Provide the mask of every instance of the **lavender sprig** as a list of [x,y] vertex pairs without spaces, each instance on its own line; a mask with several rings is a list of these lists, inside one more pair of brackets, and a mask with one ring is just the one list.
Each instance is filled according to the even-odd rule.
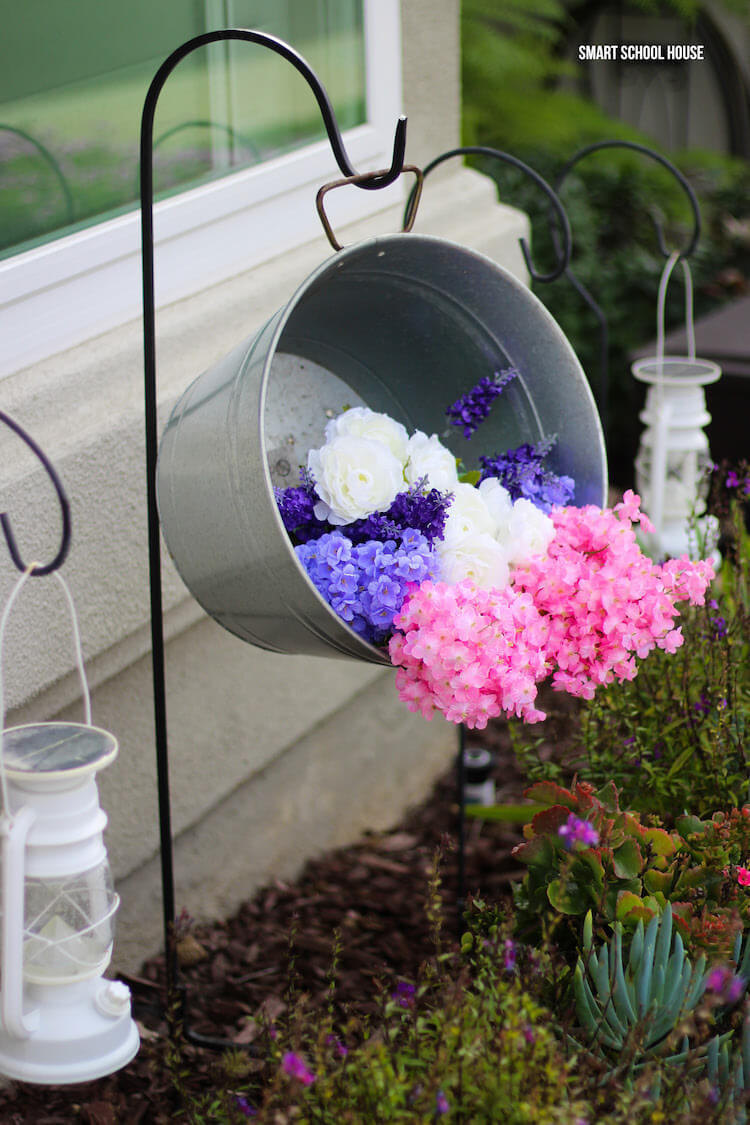
[[518,371],[514,368],[507,368],[492,375],[482,377],[476,385],[447,408],[446,413],[453,425],[463,426],[464,437],[468,439],[472,437],[478,427],[488,416],[492,403],[502,392],[509,382],[518,376]]
[[542,462],[551,447],[551,439],[543,439],[534,446],[527,443],[494,457],[479,456],[481,468],[480,482],[492,477],[497,478],[510,495],[512,500],[527,499],[546,513],[554,506],[565,506],[573,498],[575,485],[573,479],[564,475],[558,475],[545,467]]

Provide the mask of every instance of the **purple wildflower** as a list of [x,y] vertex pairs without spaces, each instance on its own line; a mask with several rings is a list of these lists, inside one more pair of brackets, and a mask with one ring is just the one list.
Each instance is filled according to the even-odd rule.
[[705,990],[717,995],[721,1002],[725,1004],[734,1004],[741,998],[745,991],[746,983],[745,979],[734,974],[731,968],[725,965],[718,965],[709,971],[705,981]]
[[510,939],[506,939],[504,945],[505,952],[504,955],[504,967],[507,972],[514,972],[516,965],[516,947],[514,942]]
[[327,1035],[325,1040],[326,1044],[333,1047],[339,1057],[344,1058],[348,1056],[348,1049],[345,1044],[334,1035],[332,1034]]
[[450,1109],[450,1103],[442,1090],[439,1090],[436,1095],[436,1115],[442,1116],[448,1113]]
[[708,714],[711,708],[710,702],[705,692],[701,692],[700,700],[693,704],[693,709],[700,715],[704,716]]
[[487,417],[494,399],[500,395],[509,382],[518,376],[518,371],[513,368],[508,368],[489,376],[482,377],[477,384],[447,408],[446,413],[453,425],[463,426],[464,437],[470,439],[478,427]]
[[735,470],[729,470],[726,477],[726,486],[729,488],[734,488],[738,487],[740,482],[737,474]]
[[293,1052],[286,1052],[282,1058],[282,1068],[287,1075],[296,1079],[306,1086],[312,1084],[315,1080],[315,1076],[309,1069],[302,1058]]
[[480,482],[493,477],[497,478],[510,495],[512,500],[527,499],[546,513],[554,506],[565,506],[573,498],[575,486],[571,477],[556,474],[542,464],[550,448],[550,442],[548,438],[533,446],[527,443],[494,457],[480,456],[481,473]]
[[530,1025],[526,1025],[523,1030],[523,1034],[525,1039],[528,1044],[532,1045],[536,1040],[536,1033]]
[[581,819],[571,812],[566,822],[558,828],[558,834],[562,839],[567,850],[571,850],[576,844],[586,847],[598,845],[599,839],[598,831],[588,821]]
[[253,1117],[257,1116],[258,1110],[243,1096],[236,1095],[234,1099],[236,1106],[245,1117]]
[[415,1001],[415,995],[416,989],[414,984],[408,982],[398,981],[395,989],[391,995],[398,1005],[404,1008],[413,1008]]

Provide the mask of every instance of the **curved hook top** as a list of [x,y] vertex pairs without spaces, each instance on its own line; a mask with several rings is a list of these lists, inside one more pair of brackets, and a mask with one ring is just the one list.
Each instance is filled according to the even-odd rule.
[[[590,144],[578,151],[565,164],[555,181],[555,188],[559,191],[564,180],[575,164],[593,152],[608,148],[623,148],[638,152],[654,160],[664,167],[680,185],[688,198],[693,216],[693,232],[688,244],[679,253],[679,259],[685,259],[691,255],[697,245],[701,231],[701,221],[698,201],[690,184],[684,175],[665,157],[655,150],[640,143],[616,139],[611,139]],[[667,248],[662,227],[658,220],[652,217],[656,233],[660,251],[666,259],[672,252]]]
[[[521,251],[527,268],[531,277],[534,281],[546,283],[557,279],[565,270],[570,260],[571,252],[571,231],[568,217],[558,196],[543,177],[527,164],[512,155],[488,146],[470,145],[449,150],[435,158],[424,167],[423,176],[451,157],[462,155],[478,155],[489,156],[516,167],[529,177],[544,191],[556,212],[563,239],[562,252],[557,245],[558,261],[553,270],[545,274],[540,273],[535,269],[527,242],[523,237],[520,241]],[[409,215],[412,205],[413,190],[407,201],[405,214]]]
[[[232,28],[204,33],[183,43],[169,55],[154,75],[144,102],[141,123],[141,173],[142,199],[151,196],[151,173],[153,138],[153,122],[157,101],[162,88],[175,66],[186,56],[202,46],[228,40],[245,41],[269,48],[284,58],[305,78],[317,101],[334,156],[341,171],[347,177],[358,175],[347,155],[332,105],[323,84],[306,60],[286,42],[267,33],[241,28]],[[395,181],[402,169],[405,154],[406,118],[402,116],[397,120],[391,166],[384,174],[372,177],[369,181],[358,185],[366,190],[375,190],[386,186]]]
[[71,535],[70,508],[68,500],[59,478],[52,464],[38,445],[22,427],[5,413],[0,410],[0,420],[19,436],[38,457],[53,483],[60,504],[62,523],[62,533],[60,547],[53,560],[46,565],[26,564],[20,555],[7,513],[0,513],[0,523],[12,561],[18,570],[22,572],[28,571],[31,576],[42,576],[57,570],[63,563],[69,551]]

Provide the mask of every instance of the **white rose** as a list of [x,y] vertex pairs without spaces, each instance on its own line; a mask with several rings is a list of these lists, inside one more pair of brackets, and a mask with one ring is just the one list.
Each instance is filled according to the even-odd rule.
[[511,516],[505,530],[498,532],[496,537],[507,553],[511,565],[520,565],[533,555],[546,555],[549,546],[555,534],[554,524],[550,517],[543,512],[530,501],[526,499],[519,499],[513,504]]
[[497,478],[491,477],[481,482],[478,487],[478,491],[489,511],[495,526],[495,536],[503,535],[505,529],[509,524],[513,509],[513,502],[508,491],[503,487]]
[[484,534],[495,535],[495,522],[480,492],[469,483],[457,483],[452,487],[453,496],[447,515],[444,538],[452,538],[466,534]]
[[408,441],[405,474],[406,479],[411,485],[424,476],[428,477],[428,486],[444,491],[454,491],[457,482],[456,460],[454,454],[441,443],[435,433],[429,437],[421,431],[416,431]]
[[352,436],[382,442],[403,466],[407,456],[408,434],[405,427],[386,414],[375,412],[365,407],[356,407],[345,411],[327,424],[325,434],[327,444],[336,436]]
[[377,511],[385,511],[403,486],[402,464],[381,442],[348,435],[333,436],[320,450],[310,450],[308,454],[308,466],[314,477],[316,490],[321,500],[313,507],[316,517],[338,525],[346,524]]
[[448,584],[455,584],[465,579],[471,579],[481,588],[501,588],[507,585],[509,580],[509,568],[505,553],[502,548],[490,534],[469,532],[455,535],[435,543],[439,562],[439,580]]

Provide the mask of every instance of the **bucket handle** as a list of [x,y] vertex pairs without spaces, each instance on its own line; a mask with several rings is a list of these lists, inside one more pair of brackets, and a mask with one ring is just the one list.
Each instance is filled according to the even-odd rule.
[[[12,607],[26,582],[34,572],[36,564],[32,563],[16,583],[13,588],[0,618],[0,793],[2,797],[3,816],[12,822],[13,818],[9,803],[3,751],[3,739],[5,719],[3,684],[3,654],[5,631]],[[54,575],[63,590],[71,618],[73,637],[74,655],[82,689],[84,707],[85,725],[91,726],[91,705],[90,692],[85,671],[78,620],[71,593],[65,580],[58,571],[53,571]]]
[[[323,202],[325,194],[331,190],[342,186],[351,185],[362,187],[366,185],[368,181],[381,178],[387,174],[388,170],[384,169],[378,171],[363,173],[346,177],[323,185],[318,191],[316,197],[316,206],[320,219],[329,242],[334,250],[338,251],[344,248],[336,238],[324,209]],[[423,187],[424,175],[421,169],[413,165],[404,165],[401,171],[415,173],[416,183],[409,198],[402,229],[402,233],[408,233],[413,227]]]

